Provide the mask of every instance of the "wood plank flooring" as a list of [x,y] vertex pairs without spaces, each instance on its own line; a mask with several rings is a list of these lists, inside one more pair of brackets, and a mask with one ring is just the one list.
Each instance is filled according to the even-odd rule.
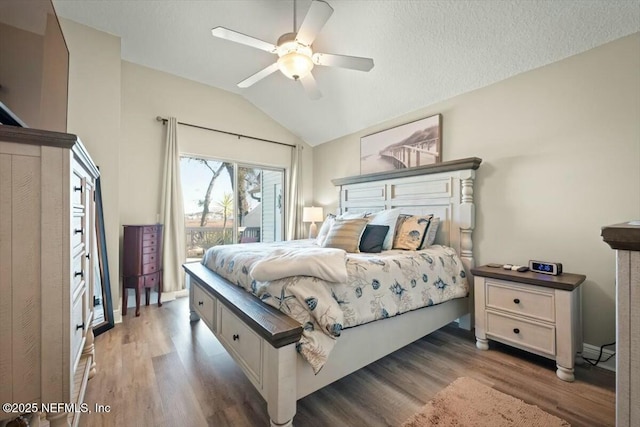
[[[416,412],[440,390],[459,377],[468,376],[569,421],[574,426],[615,426],[615,373],[587,365],[577,367],[575,383],[566,383],[556,378],[554,362],[492,342],[491,351],[478,351],[471,333],[450,326],[418,341],[341,380],[298,401],[295,426],[398,426]],[[141,317],[124,316],[124,322],[95,339],[98,374],[89,382],[85,399],[92,409],[96,403],[112,407],[109,413],[82,414],[80,425],[88,427],[133,426],[141,427],[268,426],[269,420],[265,403],[203,322],[189,323],[188,298],[183,298],[158,306],[141,307]]]

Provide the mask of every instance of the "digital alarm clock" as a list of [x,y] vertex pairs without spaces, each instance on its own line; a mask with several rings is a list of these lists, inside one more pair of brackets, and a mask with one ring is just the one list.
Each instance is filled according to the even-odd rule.
[[557,275],[562,274],[562,263],[551,262],[539,261],[529,260],[529,269],[534,272],[552,275]]

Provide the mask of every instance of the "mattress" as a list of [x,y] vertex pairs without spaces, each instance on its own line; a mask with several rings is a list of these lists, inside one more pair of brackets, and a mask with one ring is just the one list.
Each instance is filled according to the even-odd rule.
[[318,247],[313,240],[298,240],[289,242],[240,244],[213,247],[206,252],[202,263],[211,270],[298,321],[303,327],[302,339],[297,343],[297,350],[311,365],[316,373],[322,368],[343,329],[394,316],[412,310],[467,296],[469,287],[461,260],[452,248],[438,245],[417,251],[392,250],[374,254],[366,253],[344,253],[344,264],[347,280],[338,283],[307,275],[285,277],[270,281],[257,281],[250,274],[255,265],[275,252],[286,250],[290,253],[312,249],[317,251]]

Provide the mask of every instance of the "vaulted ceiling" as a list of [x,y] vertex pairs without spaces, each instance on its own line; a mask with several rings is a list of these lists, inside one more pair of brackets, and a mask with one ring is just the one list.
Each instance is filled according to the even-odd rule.
[[[210,31],[213,27],[223,26],[274,44],[281,35],[293,31],[293,2],[289,0],[217,0],[213,1],[167,0],[54,0],[54,6],[60,16],[121,37],[122,59],[239,94],[309,144],[317,145],[452,97],[562,59],[640,30],[640,2],[617,0],[502,0],[498,1],[480,0],[419,1],[415,0],[326,0],[335,11],[313,43],[314,51],[374,58],[375,67],[368,73],[344,69],[315,66],[313,73],[323,97],[314,101],[307,96],[300,84],[277,72],[246,89],[237,88],[237,83],[274,62],[277,57],[267,52],[213,37]],[[298,0],[296,20],[300,25],[310,5],[310,0]]]

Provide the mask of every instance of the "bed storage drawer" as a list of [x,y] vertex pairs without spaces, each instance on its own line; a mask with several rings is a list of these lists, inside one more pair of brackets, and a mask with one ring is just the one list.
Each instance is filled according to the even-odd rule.
[[496,280],[486,280],[486,307],[496,309],[530,317],[550,322],[555,322],[555,315],[554,292],[538,288],[536,289],[525,284],[518,284]]
[[262,339],[227,308],[227,307],[220,303],[219,306],[219,320],[218,337],[226,346],[230,352],[234,353],[236,360],[246,372],[251,380],[259,387],[262,383],[262,373],[263,343]]
[[192,303],[194,308],[198,314],[213,331],[217,330],[215,326],[216,315],[215,311],[216,309],[216,299],[203,290],[199,285],[192,282],[193,288],[193,299]]
[[499,340],[539,354],[552,355],[556,355],[555,346],[555,327],[551,325],[529,321],[519,318],[487,311],[486,334]]

